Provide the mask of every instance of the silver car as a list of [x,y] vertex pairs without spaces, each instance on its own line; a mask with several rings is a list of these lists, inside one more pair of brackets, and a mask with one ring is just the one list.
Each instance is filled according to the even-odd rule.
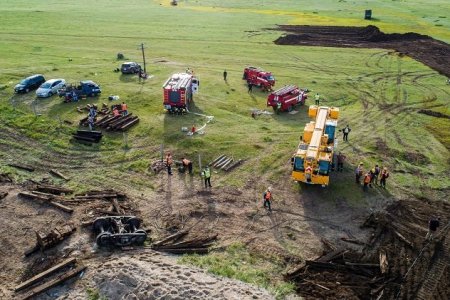
[[36,96],[44,98],[45,97],[49,97],[57,93],[58,90],[65,86],[66,82],[64,79],[51,79],[42,84],[37,90],[36,92]]

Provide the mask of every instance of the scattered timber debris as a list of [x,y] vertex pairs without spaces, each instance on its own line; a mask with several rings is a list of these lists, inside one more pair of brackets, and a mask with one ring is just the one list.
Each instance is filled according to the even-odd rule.
[[[70,258],[54,266],[24,282],[15,287],[16,296],[15,299],[19,299],[23,300],[32,298],[46,291],[51,288],[60,284],[67,280],[76,276],[85,270],[87,266],[81,265],[77,265],[77,260],[74,258]],[[49,277],[57,272],[59,274],[55,277],[50,279]],[[19,293],[27,288],[29,290],[22,293]],[[42,281],[46,281],[38,285],[36,285]]]
[[448,271],[450,267],[450,224],[444,225],[432,241],[425,240],[425,236],[429,218],[439,212],[442,219],[448,220],[450,216],[450,205],[444,201],[428,203],[411,200],[402,200],[392,204],[384,211],[373,213],[364,222],[363,227],[373,228],[374,232],[367,243],[351,238],[341,240],[365,246],[362,251],[340,248],[332,250],[330,246],[325,254],[315,260],[309,260],[286,275],[287,279],[295,283],[298,294],[310,298],[321,299],[446,299],[449,293],[449,282]]
[[211,166],[217,169],[219,169],[223,170],[227,172],[232,170],[238,166],[245,162],[245,160],[241,159],[234,161],[234,159],[225,155],[221,155],[211,162],[210,161],[209,166]]
[[35,188],[36,191],[53,194],[54,195],[64,195],[68,194],[73,193],[73,190],[71,189],[66,188],[57,186],[39,183]]
[[69,179],[69,178],[57,170],[53,169],[52,169],[48,172],[51,174],[55,176],[65,180],[68,181]]
[[73,140],[80,142],[87,145],[92,145],[92,143],[99,143],[102,138],[103,135],[101,131],[78,130],[77,130],[77,132],[73,134]]
[[13,181],[9,174],[0,174],[0,183],[12,183]]
[[89,191],[85,193],[75,195],[74,200],[93,200],[91,199],[98,200],[115,198],[121,201],[126,200],[127,196],[123,193],[118,192],[111,189],[106,189],[108,190],[95,190]]
[[67,266],[74,264],[76,262],[76,258],[69,258],[58,264],[50,268],[45,271],[40,273],[29,279],[21,283],[13,289],[16,293],[31,286],[40,281],[44,279],[48,276]]
[[159,171],[163,170],[167,168],[166,162],[161,160],[158,160],[153,162],[150,167],[151,169],[155,174],[161,172]]
[[71,203],[82,204],[85,210],[85,214],[82,218],[81,226],[91,226],[96,218],[107,216],[133,216],[138,213],[133,204],[128,201],[128,197],[124,194],[113,190],[97,190],[95,191],[91,191],[81,194],[75,195],[73,198],[65,201]]
[[24,170],[31,172],[34,172],[35,169],[32,167],[27,165],[11,163],[7,165],[13,167]]
[[188,253],[190,254],[195,253],[200,254],[204,254],[208,253],[210,247],[214,242],[217,238],[217,234],[209,237],[198,238],[194,238],[189,240],[181,241],[189,232],[185,230],[169,236],[159,241],[154,242],[151,247],[155,250],[175,254],[184,254]]
[[23,191],[25,192],[21,192],[17,195],[30,199],[35,200],[46,203],[50,205],[58,208],[66,212],[71,213],[73,212],[73,209],[55,200],[64,200],[61,196],[57,196],[53,194],[44,193],[36,191],[29,192]]
[[61,227],[57,227],[50,231],[49,233],[45,234],[41,232],[35,231],[37,241],[35,246],[25,251],[24,256],[28,256],[38,251],[39,250],[43,251],[53,247],[60,243],[67,238],[76,231],[76,227],[73,224],[69,223]]

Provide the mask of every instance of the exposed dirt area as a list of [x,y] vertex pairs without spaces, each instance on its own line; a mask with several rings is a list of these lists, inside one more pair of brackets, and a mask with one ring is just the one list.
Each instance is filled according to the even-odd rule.
[[[246,189],[218,188],[205,190],[200,181],[189,175],[179,174],[169,177],[165,171],[157,175],[155,185],[159,188],[153,193],[139,194],[130,188],[120,187],[128,192],[127,202],[121,206],[143,218],[143,228],[150,230],[153,240],[163,237],[183,229],[191,228],[192,236],[218,235],[218,249],[239,241],[245,243],[252,253],[284,262],[287,267],[304,259],[317,257],[322,251],[322,237],[338,244],[340,236],[351,236],[363,240],[369,232],[354,226],[368,214],[365,208],[358,209],[350,207],[344,200],[338,203],[317,203],[314,191],[308,192],[300,198],[287,187],[275,186],[277,202],[271,215],[262,209],[261,194],[255,193],[254,182],[248,182]],[[99,249],[95,246],[95,239],[89,227],[80,226],[82,221],[97,216],[96,208],[107,209],[110,204],[74,202],[66,203],[75,210],[71,215],[49,205],[20,197],[18,193],[27,189],[27,185],[16,185],[12,183],[5,183],[0,186],[0,192],[9,192],[0,202],[0,225],[3,229],[0,234],[2,257],[9,257],[0,261],[0,298],[9,299],[13,297],[14,286],[68,257],[78,257],[88,268],[82,279],[68,282],[43,294],[46,299],[55,299],[62,295],[77,299],[89,288],[99,289],[102,295],[114,295],[115,291],[110,282],[121,282],[120,274],[127,270],[135,280],[140,281],[139,287],[131,285],[122,293],[142,299],[153,293],[160,295],[157,299],[169,295],[174,289],[163,283],[162,278],[177,277],[180,270],[187,274],[189,268],[176,266],[176,258],[148,255],[149,250],[135,250],[131,252],[120,252],[111,259],[111,268],[117,269],[117,273],[111,273],[101,266],[115,251]],[[199,295],[199,299],[212,297],[222,299],[268,299],[274,297],[257,288],[234,281],[205,274],[190,270],[212,284],[209,288],[191,283],[193,277],[181,276],[177,288],[179,297]],[[77,225],[77,231],[56,247],[24,257],[24,251],[32,247],[36,242],[34,230],[46,231],[69,221]],[[159,269],[155,261],[171,265]],[[133,269],[118,258],[132,261]],[[151,262],[139,264],[137,260],[144,260],[151,256]],[[163,286],[157,290],[158,282]],[[136,255],[134,260],[129,255]],[[145,279],[139,274],[146,274]],[[380,200],[379,205],[386,200]],[[33,174],[38,177],[43,175]]]
[[387,34],[380,31],[376,26],[357,27],[317,26],[298,25],[280,25],[278,29],[290,33],[281,37],[274,41],[277,45],[300,45],[311,46],[334,47],[373,48],[393,49],[402,54],[407,55],[417,60],[444,75],[450,78],[450,46],[446,43],[432,38],[428,36],[411,32],[403,34]]

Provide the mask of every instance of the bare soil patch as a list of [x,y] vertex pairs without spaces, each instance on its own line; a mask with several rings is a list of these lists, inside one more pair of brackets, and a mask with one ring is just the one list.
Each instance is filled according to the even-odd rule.
[[375,26],[359,27],[317,26],[299,25],[279,25],[278,29],[290,33],[275,40],[275,44],[282,45],[298,45],[311,46],[334,47],[373,48],[393,49],[404,55],[408,55],[444,75],[450,78],[450,46],[446,43],[432,38],[432,37],[411,32],[403,34],[387,34],[382,32]]

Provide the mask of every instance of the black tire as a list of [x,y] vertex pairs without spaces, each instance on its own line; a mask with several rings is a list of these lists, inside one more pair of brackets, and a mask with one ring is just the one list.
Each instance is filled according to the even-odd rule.
[[53,94],[54,93],[50,91],[48,94],[48,97],[51,97]]
[[290,106],[289,105],[287,111],[290,112],[293,110],[293,105]]
[[27,93],[31,90],[28,88],[26,88],[25,91]]

